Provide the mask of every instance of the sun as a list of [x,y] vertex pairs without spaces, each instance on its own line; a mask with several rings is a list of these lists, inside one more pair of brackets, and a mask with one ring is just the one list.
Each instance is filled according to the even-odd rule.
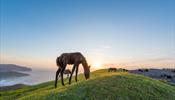
[[94,65],[94,67],[98,69],[99,68],[101,68],[101,63],[99,62],[95,62]]

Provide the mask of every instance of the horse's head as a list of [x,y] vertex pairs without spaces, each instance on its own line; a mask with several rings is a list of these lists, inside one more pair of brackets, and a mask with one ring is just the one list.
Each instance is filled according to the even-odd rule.
[[89,79],[90,75],[90,66],[88,66],[85,70],[84,74],[86,79]]

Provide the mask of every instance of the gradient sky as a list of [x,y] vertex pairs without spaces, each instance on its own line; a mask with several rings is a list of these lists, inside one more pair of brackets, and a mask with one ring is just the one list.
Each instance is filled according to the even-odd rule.
[[113,64],[117,66],[123,66],[127,68],[144,67],[154,67],[158,68],[167,67],[171,67],[175,68],[175,0],[1,0],[1,53],[1,63],[13,63],[21,65],[44,68],[55,68],[55,58],[64,52],[73,52],[78,51],[84,54],[90,64],[95,65],[95,63],[106,64]]

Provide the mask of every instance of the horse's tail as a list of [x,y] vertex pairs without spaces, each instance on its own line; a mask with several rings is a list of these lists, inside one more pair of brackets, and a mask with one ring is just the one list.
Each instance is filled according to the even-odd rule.
[[59,68],[60,64],[60,57],[57,57],[56,62],[56,63]]

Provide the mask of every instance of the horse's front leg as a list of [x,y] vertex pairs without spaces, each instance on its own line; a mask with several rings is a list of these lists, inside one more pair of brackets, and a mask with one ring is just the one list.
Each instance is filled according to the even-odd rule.
[[64,86],[63,74],[65,69],[65,65],[61,70],[61,77],[62,85]]
[[71,75],[69,79],[69,84],[71,84],[71,79],[74,72],[76,66],[74,65],[72,69]]
[[61,68],[59,68],[56,73],[55,83],[55,87],[56,89],[57,85],[58,76],[61,70]]
[[76,69],[76,74],[75,79],[77,83],[77,77],[79,66],[77,66]]

